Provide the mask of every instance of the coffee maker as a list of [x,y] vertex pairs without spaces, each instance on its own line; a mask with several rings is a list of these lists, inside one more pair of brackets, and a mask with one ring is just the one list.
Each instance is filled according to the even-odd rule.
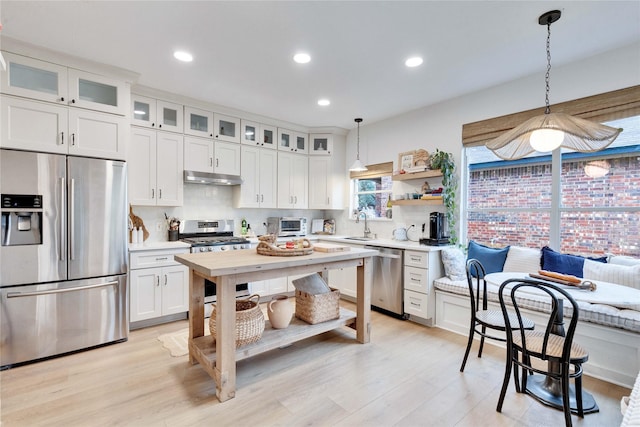
[[426,239],[420,239],[420,243],[433,246],[444,245],[449,245],[449,237],[447,231],[446,217],[444,213],[440,212],[431,212],[430,215],[429,227],[430,233],[430,237]]

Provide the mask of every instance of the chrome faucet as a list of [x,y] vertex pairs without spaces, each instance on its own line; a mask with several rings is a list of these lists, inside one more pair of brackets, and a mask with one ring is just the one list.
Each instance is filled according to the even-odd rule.
[[359,223],[360,217],[363,213],[364,215],[364,230],[363,234],[365,238],[369,238],[371,235],[371,231],[368,226],[367,217],[367,216],[366,212],[361,211],[357,214],[356,219],[356,223]]

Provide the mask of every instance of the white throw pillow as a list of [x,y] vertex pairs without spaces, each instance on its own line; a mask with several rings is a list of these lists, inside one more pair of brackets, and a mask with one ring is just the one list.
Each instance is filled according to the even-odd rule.
[[609,264],[628,266],[640,265],[640,259],[631,257],[629,256],[621,256],[611,255],[608,261]]
[[541,252],[539,249],[514,246],[510,246],[503,268],[503,272],[512,272],[533,273],[537,274],[540,269],[541,256]]
[[583,275],[585,280],[602,281],[630,287],[640,289],[640,264],[630,266],[602,263],[586,259],[584,264]]
[[466,278],[466,261],[465,256],[459,248],[443,248],[441,252],[441,256],[445,271],[446,276],[450,278],[452,281],[465,280]]

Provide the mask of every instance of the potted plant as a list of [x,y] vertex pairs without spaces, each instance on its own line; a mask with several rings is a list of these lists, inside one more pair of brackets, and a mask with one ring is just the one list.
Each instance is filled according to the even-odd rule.
[[430,168],[436,170],[440,170],[442,174],[443,195],[443,203],[446,209],[446,217],[450,235],[450,240],[451,244],[457,244],[456,218],[455,214],[456,208],[456,192],[458,184],[455,172],[455,163],[452,154],[436,149],[436,152],[430,156]]

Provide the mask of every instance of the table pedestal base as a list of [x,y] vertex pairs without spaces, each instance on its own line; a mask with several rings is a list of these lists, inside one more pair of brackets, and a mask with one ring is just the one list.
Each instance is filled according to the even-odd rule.
[[[537,400],[546,405],[563,411],[562,389],[560,381],[541,375],[528,375],[527,382],[526,392]],[[583,409],[585,414],[599,412],[599,409],[592,395],[583,389],[582,393]],[[569,392],[570,400],[570,406],[572,414],[577,414],[577,405],[575,395],[575,387],[571,383]]]

